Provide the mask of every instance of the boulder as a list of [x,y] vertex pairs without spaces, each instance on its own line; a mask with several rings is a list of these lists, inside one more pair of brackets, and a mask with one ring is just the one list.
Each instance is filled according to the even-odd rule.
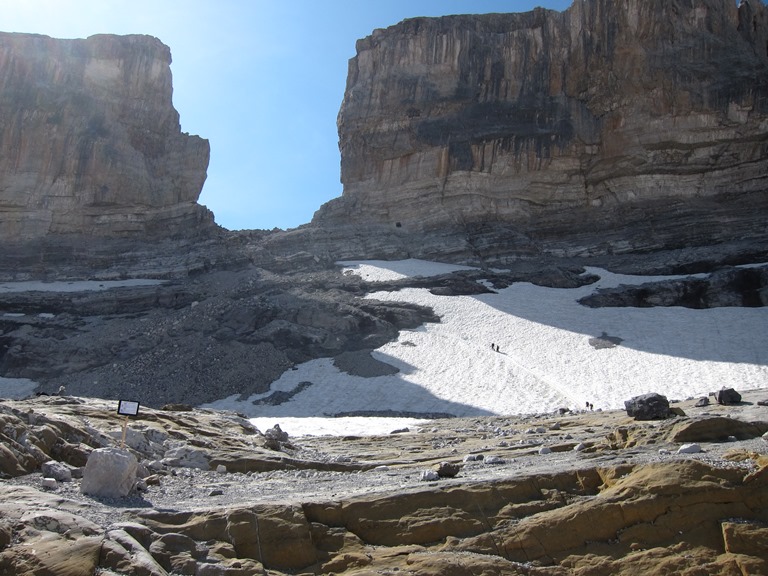
[[722,388],[715,393],[715,398],[718,403],[722,405],[731,405],[740,403],[742,399],[741,395],[737,391],[732,388]]
[[91,452],[84,470],[80,489],[82,493],[94,496],[111,498],[128,496],[136,483],[138,464],[136,457],[128,451],[116,448],[100,448]]
[[635,420],[647,420],[664,419],[669,416],[670,409],[668,399],[664,396],[657,393],[650,393],[638,396],[625,401],[625,407],[628,415],[635,418]]

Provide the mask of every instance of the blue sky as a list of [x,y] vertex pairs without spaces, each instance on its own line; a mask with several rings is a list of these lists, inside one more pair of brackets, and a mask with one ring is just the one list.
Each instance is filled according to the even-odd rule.
[[38,33],[60,38],[77,38],[99,33],[130,34],[135,33],[155,35],[172,49],[175,105],[180,114],[182,130],[210,140],[211,156],[206,183],[199,201],[215,213],[217,223],[229,229],[291,228],[308,222],[319,205],[341,194],[336,118],[344,93],[348,60],[355,55],[355,40],[410,17],[467,13],[520,12],[540,6],[564,11],[572,0],[93,0],[0,0],[1,31]]

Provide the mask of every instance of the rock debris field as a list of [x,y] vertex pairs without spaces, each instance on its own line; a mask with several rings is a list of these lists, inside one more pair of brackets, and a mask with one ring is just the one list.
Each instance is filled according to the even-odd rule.
[[[494,531],[542,518],[561,523],[551,515],[575,506],[598,506],[614,485],[639,474],[636,485],[624,485],[622,499],[647,489],[642,470],[657,469],[652,478],[674,478],[676,497],[684,499],[688,490],[722,475],[714,484],[748,482],[750,498],[766,499],[752,490],[766,481],[768,414],[768,389],[744,391],[740,404],[725,406],[695,398],[671,403],[676,414],[664,420],[636,421],[621,410],[572,411],[522,416],[436,419],[384,435],[287,436],[256,429],[250,421],[234,413],[172,405],[163,410],[143,409],[126,427],[126,448],[141,461],[137,490],[122,498],[102,498],[81,494],[79,474],[90,449],[121,444],[123,418],[116,416],[112,402],[72,397],[42,397],[0,403],[4,446],[0,527],[9,535],[0,552],[0,567],[14,570],[35,565],[27,553],[30,546],[62,540],[101,539],[100,551],[90,568],[105,574],[153,573],[126,568],[137,553],[117,537],[125,531],[141,544],[157,566],[156,573],[196,573],[179,569],[184,557],[215,574],[240,573],[233,558],[259,573],[353,573],[349,554],[361,554],[371,566],[379,565],[382,573],[415,561],[418,554],[440,552],[427,572],[438,574],[459,551],[477,553],[500,574],[564,574],[565,558],[592,550],[587,527],[580,545],[547,543],[522,564],[533,572],[520,572],[519,557],[512,551],[491,553],[475,540],[488,531],[470,518],[482,514]],[[303,534],[313,549],[297,559],[272,542],[268,551],[251,552],[233,534],[234,516],[254,513],[255,523],[276,522],[292,534]],[[38,461],[50,458],[66,462],[75,478],[44,489]],[[730,504],[740,515],[739,523],[765,535],[765,507],[747,500]],[[170,533],[181,533],[193,543],[199,557],[151,552]],[[721,563],[727,560],[704,546],[697,537],[691,544],[699,561]],[[505,497],[505,505],[493,504],[491,494],[521,491],[532,494]],[[104,553],[104,541],[119,542],[124,552]],[[383,549],[400,559],[384,559]],[[335,542],[333,549],[316,531]],[[234,547],[229,558],[220,548]],[[677,550],[668,553],[682,563]],[[587,524],[591,512],[581,510]],[[221,521],[229,527],[222,536]]]

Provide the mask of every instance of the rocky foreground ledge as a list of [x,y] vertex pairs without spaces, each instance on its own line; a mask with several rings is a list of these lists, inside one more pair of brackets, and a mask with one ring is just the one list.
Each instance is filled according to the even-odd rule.
[[[237,414],[170,405],[162,410],[142,409],[126,428],[125,449],[140,461],[137,487],[124,498],[95,497],[80,493],[82,469],[94,449],[120,446],[124,421],[109,401],[71,397],[48,397],[0,402],[0,574],[110,575],[382,574],[463,575],[768,574],[768,406],[768,390],[743,391],[741,404],[696,406],[697,399],[672,403],[678,415],[663,420],[636,421],[619,411],[433,420],[415,429],[384,436],[309,437],[287,438],[273,430],[263,433]],[[71,473],[72,480],[46,480],[54,461]]]

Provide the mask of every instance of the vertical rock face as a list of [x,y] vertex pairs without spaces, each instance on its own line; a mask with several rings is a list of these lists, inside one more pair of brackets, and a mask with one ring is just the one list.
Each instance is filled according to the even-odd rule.
[[171,57],[169,48],[153,37],[98,35],[86,39],[60,40],[38,35],[0,33],[0,238],[22,241],[57,234],[110,235],[114,236],[172,234],[212,225],[212,213],[196,203],[206,177],[209,154],[208,141],[180,132],[179,116],[172,104]]
[[338,120],[343,196],[323,206],[313,219],[317,225],[376,224],[413,232],[509,223],[529,241],[589,229],[634,226],[633,248],[654,248],[648,233],[650,222],[676,229],[662,242],[693,241],[670,214],[712,215],[741,222],[728,229],[712,229],[704,242],[755,229],[754,210],[768,208],[768,11],[760,0],[743,0],[740,7],[732,0],[578,0],[563,13],[540,9],[526,13],[410,19],[359,41],[350,65],[346,92]]

